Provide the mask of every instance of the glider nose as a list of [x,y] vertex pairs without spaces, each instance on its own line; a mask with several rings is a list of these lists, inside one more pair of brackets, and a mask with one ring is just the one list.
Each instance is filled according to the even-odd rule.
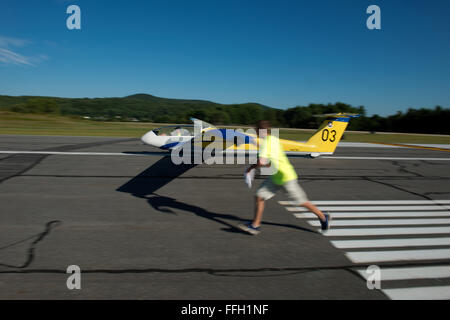
[[155,136],[156,136],[153,131],[149,131],[141,137],[141,140],[144,144],[153,145],[153,141],[152,141]]

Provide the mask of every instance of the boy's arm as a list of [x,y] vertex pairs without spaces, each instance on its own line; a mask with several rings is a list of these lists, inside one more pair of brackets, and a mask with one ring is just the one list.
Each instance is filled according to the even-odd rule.
[[265,158],[258,158],[258,159],[257,163],[252,165],[247,169],[247,173],[254,169],[256,169],[262,167],[270,167],[271,165],[269,160]]
[[256,169],[262,167],[270,167],[271,165],[270,161],[269,160],[269,153],[267,141],[265,141],[265,142],[259,145],[259,150],[257,163],[252,165],[247,169],[247,173],[254,169]]

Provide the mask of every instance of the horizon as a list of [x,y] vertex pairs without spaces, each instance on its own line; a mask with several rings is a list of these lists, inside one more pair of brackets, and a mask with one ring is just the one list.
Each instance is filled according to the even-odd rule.
[[[160,99],[179,100],[197,101],[206,102],[227,106],[228,105],[233,105],[256,104],[265,107],[281,110],[286,110],[290,108],[301,107],[307,107],[312,104],[318,104],[316,103],[309,103],[305,105],[299,105],[287,108],[280,108],[274,107],[251,101],[234,103],[229,104],[227,103],[220,103],[212,100],[192,99],[162,97],[151,94],[141,92],[119,97],[120,96],[94,97],[72,97],[50,96],[43,96],[21,95],[6,95],[0,94],[0,96],[20,97],[47,98],[75,99],[120,99],[132,97],[138,95],[144,95],[149,96]],[[399,112],[406,113],[409,109],[413,109],[417,110],[422,109],[426,109],[431,110],[437,107],[448,109],[448,108],[438,105],[432,107],[414,108],[409,108],[405,110],[399,110],[393,113],[384,115],[378,114],[369,114],[365,106],[362,106],[365,108],[367,117],[378,116],[384,117],[388,117],[394,115]],[[339,103],[348,104],[341,101],[337,101],[332,103],[325,103],[322,105],[334,104]],[[360,107],[356,106],[350,105],[353,107]]]
[[[450,2],[438,0],[432,2],[399,0],[393,1],[379,0],[375,2],[352,0],[339,4],[332,0],[308,1],[269,1],[256,5],[245,1],[210,2],[206,1],[126,2],[48,0],[42,2],[6,0],[2,2],[0,13],[0,94],[12,96],[39,96],[73,98],[112,98],[133,95],[137,92],[170,99],[200,100],[223,104],[255,103],[281,110],[312,104],[346,103],[355,107],[364,106],[368,115],[386,116],[410,109],[434,109],[437,105],[447,109],[450,105],[450,93],[447,87],[450,82],[450,22],[445,14],[450,11]],[[70,30],[66,27],[67,7],[76,3],[81,9],[81,30]],[[381,8],[381,30],[367,30],[367,6],[375,4]]]

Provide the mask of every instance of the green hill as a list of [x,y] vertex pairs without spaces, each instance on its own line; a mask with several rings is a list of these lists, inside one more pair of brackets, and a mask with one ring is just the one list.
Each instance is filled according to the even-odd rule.
[[447,123],[450,118],[450,109],[438,106],[433,109],[409,109],[406,113],[398,112],[394,115],[386,117],[375,115],[367,118],[364,106],[354,107],[346,103],[337,102],[333,104],[310,104],[306,106],[299,106],[285,110],[273,108],[256,103],[228,104],[221,104],[209,101],[201,100],[177,99],[163,98],[141,93],[124,97],[100,98],[68,98],[33,96],[12,96],[0,95],[0,111],[10,111],[18,113],[71,116],[100,121],[138,121],[158,123],[189,123],[192,116],[218,125],[254,125],[257,120],[262,119],[270,120],[273,126],[279,127],[312,129],[317,127],[322,120],[315,116],[319,114],[343,112],[358,113],[363,117],[351,120],[348,130],[417,133],[450,134],[450,128]]
[[[269,117],[272,113],[276,114],[277,110],[255,103],[251,103],[227,105],[201,100],[174,99],[162,98],[146,94],[136,94],[121,98],[69,98],[22,96],[15,97],[9,96],[0,96],[0,110],[27,113],[34,113],[72,115],[100,120],[106,120],[125,121],[134,120],[163,123],[171,122],[180,123],[190,122],[188,118],[193,117],[201,118],[205,121],[220,124],[253,124],[255,117]],[[276,122],[275,118],[270,118]]]

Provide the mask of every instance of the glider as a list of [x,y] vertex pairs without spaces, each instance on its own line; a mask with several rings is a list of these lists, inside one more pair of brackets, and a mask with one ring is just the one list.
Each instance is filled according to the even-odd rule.
[[[174,125],[153,129],[141,137],[143,143],[166,150],[175,150],[187,143],[195,143],[196,138],[201,141],[203,146],[211,143],[202,138],[209,136],[216,136],[221,134],[227,148],[234,152],[241,150],[245,152],[257,152],[258,140],[257,135],[244,133],[240,131],[231,129],[219,129],[208,123],[193,118],[192,121],[198,126],[190,125]],[[129,193],[137,197],[147,199],[152,206],[158,207],[163,205],[177,203],[174,199],[157,196],[156,191],[199,164],[191,163],[174,164],[170,156],[161,158],[155,163],[135,177],[117,189],[117,191]],[[322,115],[325,119],[318,129],[307,142],[303,143],[289,140],[279,139],[289,157],[314,157],[333,154],[351,118],[357,117],[360,115],[339,113],[335,114]],[[159,179],[152,179],[150,184],[148,178],[156,177]]]
[[[202,147],[206,147],[219,138],[223,143],[223,150],[226,151],[251,153],[258,151],[258,138],[255,134],[233,129],[220,129],[206,122],[193,118],[191,118],[195,125],[175,125],[167,126],[151,130],[141,137],[143,143],[165,150],[171,150],[182,147],[186,143],[201,143]],[[315,158],[321,155],[329,155],[333,154],[349,123],[350,119],[359,117],[359,114],[342,113],[319,115],[325,118],[319,128],[310,138],[307,142],[301,142],[283,139],[279,139],[285,151],[288,156],[307,156]]]

